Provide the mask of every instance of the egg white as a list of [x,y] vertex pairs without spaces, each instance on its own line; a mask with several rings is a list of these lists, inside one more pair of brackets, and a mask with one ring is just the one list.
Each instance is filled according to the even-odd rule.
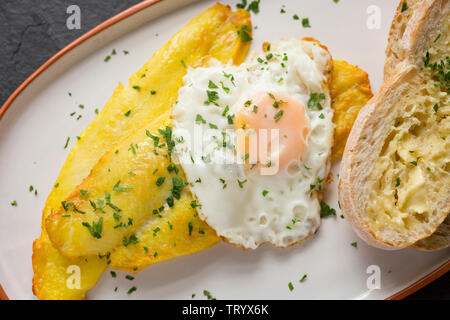
[[[249,249],[256,249],[261,243],[269,242],[278,247],[286,247],[299,242],[315,232],[320,224],[320,206],[318,194],[324,186],[329,169],[329,158],[333,141],[333,113],[326,77],[331,61],[328,51],[311,41],[293,39],[280,41],[264,54],[254,55],[250,61],[239,66],[223,65],[216,61],[209,66],[189,69],[173,110],[173,132],[176,142],[175,155],[185,171],[191,190],[197,201],[199,215],[223,238],[230,243]],[[249,97],[260,91],[286,93],[303,104],[310,128],[307,138],[307,149],[299,160],[274,175],[261,175],[242,163],[237,156],[234,128],[228,117],[236,119],[237,114]],[[320,102],[322,110],[307,107],[312,93],[323,93],[326,97]],[[219,99],[211,100],[206,91],[216,91]],[[225,148],[221,148],[225,129],[228,134]],[[267,60],[267,54],[272,54],[273,58]],[[219,87],[211,89],[211,82]],[[224,116],[225,108],[230,109]],[[201,151],[199,145],[205,146]]]

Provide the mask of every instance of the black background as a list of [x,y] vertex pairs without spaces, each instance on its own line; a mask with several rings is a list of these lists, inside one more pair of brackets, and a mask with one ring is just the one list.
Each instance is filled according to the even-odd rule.
[[[141,1],[138,0],[24,0],[0,0],[0,105],[2,105],[13,91],[34,71],[59,50],[83,34],[110,17]],[[447,274],[411,296],[407,299],[445,299],[450,300],[450,273]],[[80,30],[68,30],[66,26],[66,20],[68,16],[66,13],[67,7],[74,4],[80,6],[82,13],[82,22]]]

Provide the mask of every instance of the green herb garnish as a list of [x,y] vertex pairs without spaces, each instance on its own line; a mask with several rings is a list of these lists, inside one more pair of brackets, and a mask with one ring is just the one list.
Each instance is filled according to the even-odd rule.
[[208,290],[204,290],[203,293],[208,300],[216,300],[216,298],[214,298]]
[[321,218],[324,218],[330,216],[336,215],[336,211],[335,209],[330,207],[328,204],[323,201],[320,202],[321,210],[321,215],[320,213]]
[[238,35],[240,36],[241,42],[247,42],[253,40],[250,34],[251,30],[249,26],[245,25],[242,25],[241,29],[237,31]]
[[120,183],[121,181],[120,180],[114,185],[113,190],[113,191],[122,192],[132,189],[133,189],[133,186],[121,187],[120,188]]
[[407,10],[409,8],[406,1],[402,3],[401,12],[403,12]]
[[309,18],[303,18],[302,21],[302,26],[305,28],[310,28],[311,26],[309,20]]
[[101,238],[103,219],[103,217],[100,217],[98,221],[99,222],[92,222],[92,225],[87,222],[82,222],[82,225],[86,227],[89,231],[91,235],[95,238],[99,239]]

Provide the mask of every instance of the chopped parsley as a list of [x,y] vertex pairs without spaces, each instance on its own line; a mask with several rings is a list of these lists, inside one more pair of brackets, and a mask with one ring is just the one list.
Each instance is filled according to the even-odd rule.
[[120,188],[120,183],[121,181],[120,180],[114,185],[113,190],[113,191],[122,192],[132,189],[133,189],[133,186],[121,187]]
[[128,110],[125,114],[124,112],[124,116],[129,117],[130,113],[131,115],[131,110]]
[[438,62],[430,63],[430,54],[428,50],[424,58],[423,57],[424,66],[432,70],[434,73],[432,77],[437,83],[439,85],[448,93],[450,89],[450,57],[448,56]]
[[329,217],[330,216],[334,216],[336,215],[336,211],[335,209],[330,207],[328,204],[323,201],[320,202],[321,210],[321,215],[320,213],[321,218]]
[[11,206],[13,206],[17,207],[18,205],[17,201],[15,200],[11,202]]
[[248,181],[246,180],[240,181],[239,178],[237,181],[240,188],[243,188],[244,184]]
[[229,93],[230,92],[230,88],[226,87],[225,86],[223,82],[222,81],[220,82],[222,89],[223,89],[225,93]]
[[156,182],[157,187],[158,186],[161,186],[165,181],[165,177],[159,177]]
[[126,247],[131,244],[137,244],[138,242],[138,240],[136,236],[135,235],[131,235],[129,238],[125,237],[123,238],[122,243],[125,247]]
[[191,220],[188,224],[188,228],[189,236],[191,236],[193,228],[193,223]]
[[406,11],[409,7],[408,6],[406,1],[405,0],[402,4],[401,11],[402,12]]
[[287,102],[280,100],[277,101],[275,97],[272,93],[268,93],[269,97],[274,100],[273,107],[275,108],[279,108],[280,105],[284,104],[288,103]]
[[310,185],[310,190],[312,190],[316,188],[320,191],[322,191],[322,187],[321,183],[325,180],[318,177],[317,180],[316,184],[314,184]]
[[306,275],[305,273],[299,281],[300,283],[304,283],[302,282],[306,281],[307,277],[307,273]]
[[225,77],[230,80],[230,81],[233,85],[234,86],[236,87],[235,80],[234,76],[231,74],[229,74],[224,71],[223,72],[224,77]]
[[129,295],[136,291],[138,289],[134,286],[128,290],[127,294]]
[[157,146],[158,146],[160,138],[152,134],[147,130],[146,131],[146,135],[152,139],[154,143],[155,148]]
[[197,114],[196,117],[195,122],[198,124],[206,124],[206,120],[199,114]]
[[103,222],[103,217],[100,217],[98,221],[98,222],[93,221],[92,224],[92,225],[87,222],[82,222],[82,225],[86,227],[89,231],[91,235],[95,238],[100,239],[101,237]]
[[[412,165],[417,166],[418,162],[417,161],[414,161],[410,162]],[[417,160],[418,160],[418,159],[417,158]]]
[[70,139],[70,137],[68,137],[64,146],[64,148],[65,150],[68,146]]
[[62,201],[61,203],[63,208],[66,213],[71,205],[72,206],[73,206],[73,202],[66,203],[66,201]]
[[302,26],[305,28],[310,28],[311,26],[309,20],[309,18],[303,18],[302,21]]
[[129,149],[127,149],[133,153],[133,155],[136,155],[136,146],[138,146],[133,144],[133,143],[131,143]]
[[169,207],[173,207],[174,205],[174,200],[172,196],[171,196],[167,198],[166,201]]
[[351,245],[356,248],[357,248],[357,242],[352,242]]
[[135,279],[134,277],[130,275],[126,275],[125,278],[126,279],[131,281]]
[[435,38],[433,42],[435,43],[440,39],[441,35],[440,33],[439,33],[436,38]]
[[275,122],[278,122],[280,120],[284,113],[284,110],[281,110],[275,114],[274,117]]
[[317,108],[318,110],[322,110],[323,108],[319,101],[325,99],[325,94],[323,93],[312,93],[311,92],[310,97],[307,103],[307,107],[311,109]]
[[263,197],[264,197],[270,192],[267,190],[263,190],[262,193]]
[[171,192],[173,197],[178,200],[180,199],[182,189],[189,184],[183,182],[183,180],[177,177],[173,177],[172,180],[173,186]]
[[202,205],[198,203],[197,200],[192,200],[190,204],[192,208],[202,207],[200,206]]
[[294,290],[294,287],[291,281],[290,283],[289,281],[288,286],[289,290],[292,291]]
[[80,190],[80,197],[87,197],[87,196],[89,193],[89,191],[87,190]]
[[247,9],[250,13],[252,11],[253,13],[258,14],[260,10],[259,7],[260,1],[262,0],[255,0],[251,2],[248,7]]
[[217,89],[218,87],[215,83],[210,80],[209,81],[208,88],[213,89]]
[[175,147],[175,143],[172,139],[172,128],[168,126],[167,125],[165,130],[159,129],[158,130],[159,133],[165,138],[168,149],[169,154],[169,158],[172,152],[174,147]]
[[216,298],[212,296],[210,292],[208,290],[204,290],[203,293],[208,300],[216,300]]
[[217,102],[216,102],[219,98],[218,92],[216,91],[212,91],[208,90],[206,91],[208,100],[207,100],[203,103],[206,105],[214,104],[214,105],[218,106]]
[[241,9],[245,9],[245,8],[247,5],[247,0],[242,0],[242,3],[240,3],[236,4],[236,7]]
[[397,177],[395,187],[401,186],[400,185],[400,179],[401,178]]
[[251,30],[249,26],[245,25],[242,25],[241,29],[237,31],[237,34],[240,36],[241,42],[248,42],[252,40],[253,40],[250,34]]
[[229,106],[227,105],[222,113],[222,116],[226,116],[228,111],[229,111]]

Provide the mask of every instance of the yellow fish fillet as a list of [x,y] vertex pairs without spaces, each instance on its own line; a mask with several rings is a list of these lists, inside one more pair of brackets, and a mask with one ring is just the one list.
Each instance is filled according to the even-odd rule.
[[342,156],[348,136],[360,110],[364,106],[373,95],[371,91],[370,82],[367,73],[359,68],[344,61],[333,60],[333,70],[330,87],[332,102],[332,106],[334,110],[334,116],[333,121],[335,125],[334,144],[332,150],[332,162]]
[[[252,26],[247,12],[243,10],[232,12],[229,7],[218,4],[203,12],[177,33],[167,44],[154,54],[148,63],[130,78],[130,88],[125,88],[120,84],[101,112],[82,134],[80,139],[70,153],[61,171],[55,186],[48,198],[43,213],[43,225],[41,237],[33,243],[33,292],[39,299],[84,299],[86,293],[97,281],[109,262],[109,255],[105,257],[93,256],[70,259],[63,256],[52,246],[45,229],[45,222],[48,216],[61,209],[61,204],[86,177],[105,152],[109,151],[118,143],[138,128],[164,114],[176,100],[179,87],[186,72],[186,67],[209,55],[225,63],[231,60],[237,65],[243,61],[250,43],[241,41],[237,33],[244,25]],[[72,278],[67,267],[75,265],[81,268],[80,288],[66,285]],[[131,110],[128,118],[123,115]]]
[[[172,194],[172,202],[178,199],[176,192],[181,193],[184,188],[184,181],[176,177],[175,168],[169,173],[168,169],[171,164],[170,157],[167,151],[167,145],[171,143],[171,132],[168,140],[164,140],[165,135],[161,135],[158,131],[172,130],[168,126],[170,122],[170,113],[150,125],[147,125],[125,139],[104,155],[94,167],[89,175],[72,193],[65,201],[63,208],[53,212],[46,220],[47,231],[54,246],[66,256],[73,257],[102,254],[106,254],[122,243],[128,246],[129,240],[142,225],[149,219],[158,219],[158,215],[153,211],[172,203],[168,200]],[[164,213],[162,208],[160,214]]]
[[182,192],[180,200],[176,201],[173,207],[162,214],[160,218],[153,220],[135,233],[139,243],[126,247],[122,245],[115,250],[111,255],[111,268],[137,273],[151,264],[179,256],[194,253],[212,246],[220,241],[214,230],[198,218],[196,212],[191,205],[193,199],[189,191],[186,190]]

